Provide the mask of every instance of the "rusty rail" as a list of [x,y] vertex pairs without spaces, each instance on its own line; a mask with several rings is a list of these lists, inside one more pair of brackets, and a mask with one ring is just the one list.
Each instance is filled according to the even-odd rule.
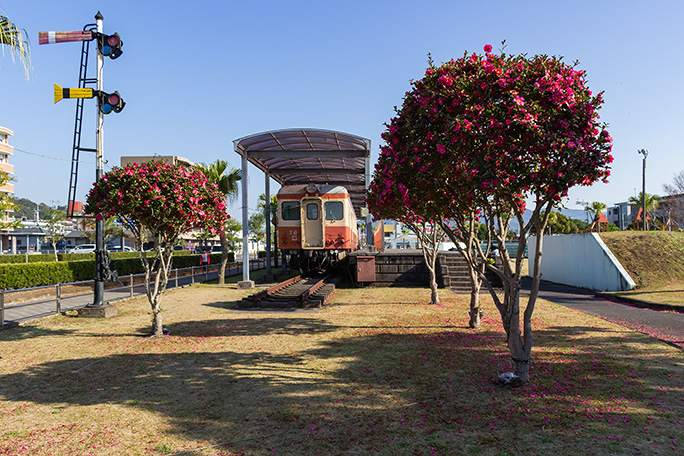
[[314,294],[321,287],[327,282],[330,276],[326,276],[301,294],[298,298],[299,302],[305,303],[309,297],[310,296]]
[[251,299],[256,302],[258,302],[262,300],[268,296],[270,296],[292,284],[297,282],[302,279],[301,275],[298,275],[275,285],[265,290],[263,290],[253,295],[252,295]]

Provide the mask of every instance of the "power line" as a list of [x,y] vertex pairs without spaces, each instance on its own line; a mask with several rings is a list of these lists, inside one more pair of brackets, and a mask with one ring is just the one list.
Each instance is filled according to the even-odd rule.
[[[54,160],[61,161],[71,162],[71,159],[67,159],[63,158],[53,157],[42,154],[31,152],[21,149],[15,147],[14,150],[26,154],[40,157]],[[93,164],[96,162],[83,161],[79,160],[80,163],[87,164]]]

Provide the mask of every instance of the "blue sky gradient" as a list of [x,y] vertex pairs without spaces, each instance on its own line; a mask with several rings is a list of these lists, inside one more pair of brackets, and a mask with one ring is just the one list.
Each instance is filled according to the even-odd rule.
[[[104,62],[104,91],[119,91],[127,104],[123,112],[105,117],[105,157],[109,167],[119,164],[121,155],[179,155],[196,162],[211,162],[220,157],[239,168],[239,157],[233,150],[233,140],[264,131],[287,128],[319,128],[337,130],[369,138],[376,158],[381,134],[412,80],[423,76],[429,52],[437,64],[468,52],[481,52],[486,43],[498,50],[506,39],[506,52],[563,56],[568,63],[579,61],[578,67],[587,71],[589,86],[594,92],[605,91],[605,103],[600,113],[615,141],[611,183],[571,189],[567,207],[577,209],[576,201],[601,201],[609,205],[628,199],[641,189],[641,147],[651,150],[647,163],[647,193],[663,194],[662,184],[672,181],[673,174],[684,169],[680,137],[684,89],[681,83],[683,35],[679,30],[684,17],[684,4],[676,1],[487,1],[306,1],[119,1],[115,2],[23,0],[0,0],[0,9],[30,35],[33,65],[30,82],[25,80],[19,63],[13,63],[8,53],[0,54],[0,124],[14,131],[15,195],[50,204],[66,204],[76,102],[68,99],[53,105],[53,82],[65,87],[77,87],[80,43],[38,45],[38,31],[82,29],[100,9],[104,17],[104,33],[119,32],[124,44],[122,57]],[[86,100],[82,147],[95,147],[96,101]],[[94,156],[86,153],[81,166],[79,194],[85,195],[95,176]],[[250,210],[256,210],[257,196],[263,192],[263,175],[254,168],[250,170]],[[239,201],[231,206],[231,215],[240,219]]]

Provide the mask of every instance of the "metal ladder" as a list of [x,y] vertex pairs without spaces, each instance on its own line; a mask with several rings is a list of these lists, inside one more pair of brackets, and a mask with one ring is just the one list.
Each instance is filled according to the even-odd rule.
[[[82,148],[81,143],[82,121],[84,105],[84,98],[77,98],[74,135],[73,140],[70,180],[67,207],[67,218],[74,218],[74,208],[75,204],[78,178],[78,170],[80,151],[93,152],[97,152],[97,149],[89,148]],[[88,53],[90,41],[82,41],[82,47],[81,60],[79,70],[79,79],[78,88],[86,88],[86,84],[93,84],[97,85],[97,78],[87,78]],[[96,24],[87,24],[83,30],[92,30],[96,29]]]

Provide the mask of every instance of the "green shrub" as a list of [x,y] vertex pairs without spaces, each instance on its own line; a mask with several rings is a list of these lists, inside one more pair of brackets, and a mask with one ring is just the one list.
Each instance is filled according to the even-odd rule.
[[[61,261],[55,262],[53,256],[53,261],[8,263],[0,263],[0,289],[9,289],[26,288],[78,281],[92,280],[95,275],[95,267],[94,254],[59,254],[74,258],[70,261]],[[122,252],[111,254],[110,269],[120,276],[144,273],[144,268],[138,252]],[[200,255],[191,255],[189,251],[174,252],[172,268],[184,268],[200,265]],[[221,253],[213,253],[211,257],[211,264],[220,264]],[[228,257],[230,262],[234,261],[235,256],[234,252],[229,252]],[[25,261],[25,255],[5,255],[5,257],[20,257]],[[154,254],[148,251],[148,257],[150,261],[154,258]],[[46,257],[52,255],[32,255],[36,257]]]
[[65,262],[43,262],[39,263],[9,264],[0,264],[0,288],[7,289],[27,288],[44,285],[49,285],[59,283],[72,282],[78,280],[74,275],[69,263]]
[[[27,255],[23,254],[11,255],[13,254],[5,254],[0,256],[0,264],[6,264],[27,263]],[[55,258],[54,254],[28,254],[28,263],[51,262],[55,262]]]

